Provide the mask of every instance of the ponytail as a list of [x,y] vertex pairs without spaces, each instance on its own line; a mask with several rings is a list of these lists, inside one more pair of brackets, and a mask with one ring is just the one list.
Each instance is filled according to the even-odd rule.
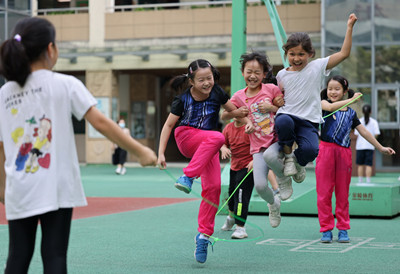
[[369,123],[371,111],[371,106],[367,104],[363,106],[362,111],[364,115],[365,126],[366,125]]
[[354,96],[355,92],[354,90],[350,89],[348,89],[348,98],[352,98]]
[[32,18],[25,18],[18,21],[13,32],[12,38],[7,40],[2,43],[0,51],[0,72],[8,81],[16,81],[21,87],[24,86],[27,79],[31,71],[30,67],[32,63],[45,57],[45,53],[49,44],[52,43],[55,45],[55,28],[48,20],[41,18],[34,17]]
[[277,80],[276,78],[273,74],[272,70],[269,70],[267,74],[266,73],[266,77],[263,79],[263,83],[270,83],[275,85],[279,85],[277,84]]
[[327,92],[327,88],[326,88],[322,90],[320,94],[321,100],[328,100]]
[[185,74],[181,75],[180,75],[173,78],[171,82],[171,87],[176,91],[181,91],[188,86],[188,76]]
[[16,81],[21,87],[24,85],[27,78],[31,72],[29,60],[26,54],[25,49],[21,42],[13,38],[8,40],[7,40],[1,45],[0,56],[1,59],[0,72],[7,80],[12,81]]

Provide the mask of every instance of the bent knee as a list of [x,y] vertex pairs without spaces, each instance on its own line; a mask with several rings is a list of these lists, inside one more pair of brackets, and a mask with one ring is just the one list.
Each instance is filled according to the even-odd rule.
[[218,145],[222,146],[225,142],[225,138],[223,134],[219,132],[214,132],[213,136],[212,137],[213,141],[217,143]]

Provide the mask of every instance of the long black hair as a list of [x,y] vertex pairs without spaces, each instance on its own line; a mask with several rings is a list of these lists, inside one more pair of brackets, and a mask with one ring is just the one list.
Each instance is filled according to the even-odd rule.
[[48,20],[41,18],[34,17],[32,18],[25,18],[18,21],[13,31],[11,38],[2,43],[0,51],[0,57],[1,61],[0,66],[0,72],[8,81],[15,81],[22,87],[25,83],[31,71],[30,65],[41,58],[46,51],[49,44],[52,43],[55,45],[55,28]]
[[365,124],[366,126],[369,122],[371,111],[371,106],[368,104],[367,104],[363,106],[362,111],[364,115],[364,118]]
[[192,62],[191,62],[187,69],[187,73],[182,75],[177,76],[172,79],[171,86],[174,90],[179,91],[180,91],[185,87],[188,85],[188,79],[194,80],[195,75],[196,71],[200,68],[205,68],[209,67],[211,70],[213,74],[214,81],[216,84],[220,78],[220,74],[219,72],[211,63],[204,59],[198,59]]
[[[349,88],[349,83],[347,79],[342,76],[338,75],[335,75],[328,80],[326,85],[328,86],[329,82],[333,80],[339,82],[345,93],[347,90],[348,94],[348,98],[350,98],[354,96],[354,90],[350,89]],[[321,96],[321,100],[328,100],[327,92],[327,88],[326,88],[322,90],[320,96]]]

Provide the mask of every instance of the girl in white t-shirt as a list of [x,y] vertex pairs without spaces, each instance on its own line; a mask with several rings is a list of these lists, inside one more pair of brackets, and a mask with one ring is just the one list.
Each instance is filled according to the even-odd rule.
[[[358,136],[356,142],[356,163],[358,166],[358,175],[359,183],[362,183],[364,175],[364,169],[365,171],[366,183],[370,183],[372,173],[373,157],[375,147],[366,140],[363,136],[359,135],[357,129],[353,132]],[[374,118],[370,117],[371,113],[371,106],[367,104],[363,106],[362,111],[365,117],[360,118],[360,122],[376,139],[380,132],[378,122]]]
[[[283,172],[285,176],[292,176],[293,180],[300,184],[305,179],[306,174],[304,167],[318,156],[318,128],[319,124],[322,120],[321,113],[320,96],[319,94],[322,87],[324,76],[329,75],[329,70],[336,66],[350,55],[352,40],[352,31],[357,18],[353,13],[348,18],[347,25],[347,29],[344,41],[340,51],[325,58],[320,58],[309,62],[310,58],[314,57],[315,51],[312,45],[310,37],[305,33],[295,33],[290,35],[286,43],[283,47],[285,54],[289,61],[290,67],[281,70],[277,75],[278,84],[284,94],[284,98],[285,104],[277,112],[275,128],[277,132],[280,145],[284,153],[284,170]],[[293,153],[292,148],[295,141],[298,147]]]
[[34,249],[36,232],[39,222],[42,230],[41,251],[44,273],[67,273],[66,260],[72,213],[72,207],[87,205],[81,181],[71,116],[73,115],[80,121],[83,117],[101,133],[113,142],[137,155],[142,165],[155,165],[157,158],[154,152],[127,135],[111,120],[105,117],[95,106],[97,101],[79,80],[73,77],[50,71],[58,59],[58,50],[55,44],[55,27],[48,21],[41,18],[24,18],[16,24],[12,37],[1,44],[1,74],[9,81],[0,88],[0,202],[5,203],[6,215],[9,231],[9,251],[5,273],[27,273]]

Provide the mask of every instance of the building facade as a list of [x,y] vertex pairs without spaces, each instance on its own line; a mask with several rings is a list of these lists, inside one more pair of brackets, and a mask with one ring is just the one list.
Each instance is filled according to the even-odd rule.
[[[61,55],[54,70],[74,75],[83,81],[97,99],[99,109],[113,120],[124,117],[133,137],[156,150],[161,128],[169,112],[170,105],[175,94],[169,87],[169,82],[174,76],[184,73],[189,63],[195,59],[202,58],[207,59],[221,71],[220,85],[230,93],[231,55],[232,13],[231,1],[151,1],[136,1],[134,5],[123,1],[101,0],[77,1],[4,1],[0,2],[0,19],[8,22],[8,31],[2,30],[1,38],[5,39],[16,20],[25,15],[15,16],[6,4],[12,2],[13,9],[44,17],[52,22],[57,30],[57,42]],[[279,15],[286,33],[301,31],[308,32],[312,38],[318,56],[326,56],[339,49],[343,40],[348,14],[355,11],[359,18],[354,33],[352,56],[332,72],[349,78],[351,87],[365,93],[361,102],[357,103],[356,109],[361,117],[360,109],[365,102],[373,106],[373,115],[380,123],[382,133],[380,139],[383,144],[392,146],[396,151],[400,151],[399,132],[399,69],[399,54],[400,40],[399,29],[400,20],[394,0],[352,0],[348,1],[334,0],[276,0]],[[247,49],[266,52],[276,72],[283,67],[270,20],[266,8],[261,1],[247,0]],[[74,121],[80,161],[90,163],[109,163],[111,158],[111,143],[84,122]],[[381,170],[399,169],[400,157],[386,158],[377,153],[376,167]],[[166,154],[168,161],[183,161],[172,136]],[[131,162],[136,160],[131,155]]]

